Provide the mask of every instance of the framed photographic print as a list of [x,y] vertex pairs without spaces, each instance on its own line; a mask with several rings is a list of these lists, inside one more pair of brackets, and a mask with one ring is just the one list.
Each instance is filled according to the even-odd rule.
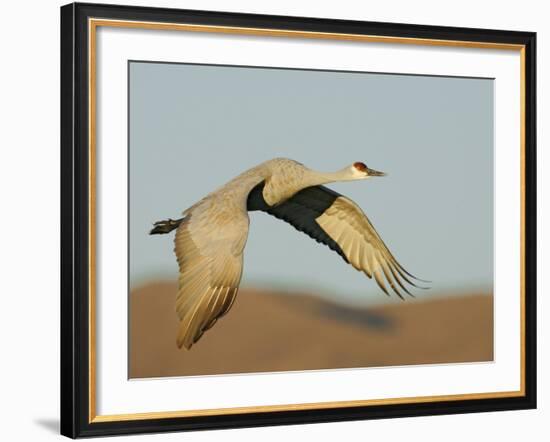
[[321,422],[534,408],[536,404],[535,33],[107,5],[72,4],[61,7],[61,433],[72,437]]

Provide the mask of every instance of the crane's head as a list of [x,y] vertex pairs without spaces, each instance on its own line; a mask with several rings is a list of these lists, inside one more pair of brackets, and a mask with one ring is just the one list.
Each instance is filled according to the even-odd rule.
[[355,179],[366,179],[366,178],[383,176],[387,175],[383,172],[377,171],[369,168],[362,162],[355,162],[351,167],[351,171]]

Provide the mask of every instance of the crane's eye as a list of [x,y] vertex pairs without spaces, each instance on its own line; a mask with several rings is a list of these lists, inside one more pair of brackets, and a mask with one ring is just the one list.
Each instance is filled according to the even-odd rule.
[[366,171],[367,167],[364,163],[360,162],[355,162],[353,165],[356,169],[363,172]]

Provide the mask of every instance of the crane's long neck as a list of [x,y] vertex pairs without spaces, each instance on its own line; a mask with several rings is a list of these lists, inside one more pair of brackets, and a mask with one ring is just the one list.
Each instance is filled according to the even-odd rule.
[[338,181],[347,181],[361,178],[360,175],[355,174],[353,167],[349,167],[336,172],[320,172],[309,169],[298,163],[288,160],[272,160],[273,164],[269,163],[271,167],[263,168],[265,183],[262,194],[267,205],[273,206],[286,200],[305,188]]
[[311,171],[303,178],[307,187],[312,186],[326,184],[334,182],[347,181],[356,180],[359,178],[351,173],[349,168],[345,168],[335,172],[325,172]]

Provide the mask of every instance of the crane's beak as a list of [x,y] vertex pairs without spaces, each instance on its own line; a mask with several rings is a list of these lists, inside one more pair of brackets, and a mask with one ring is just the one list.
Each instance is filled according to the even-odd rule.
[[378,171],[368,168],[367,167],[366,172],[368,176],[372,176],[376,177],[376,176],[380,177],[382,176],[386,176],[386,173]]

